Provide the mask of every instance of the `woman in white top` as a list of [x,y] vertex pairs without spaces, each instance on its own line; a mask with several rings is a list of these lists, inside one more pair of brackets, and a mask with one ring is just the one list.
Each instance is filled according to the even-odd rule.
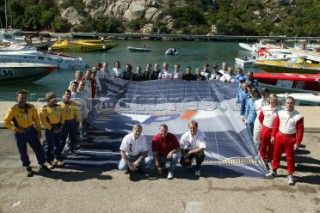
[[120,78],[123,71],[123,68],[122,70],[121,65],[119,61],[115,61],[114,64],[114,66],[111,71],[110,76],[112,78]]

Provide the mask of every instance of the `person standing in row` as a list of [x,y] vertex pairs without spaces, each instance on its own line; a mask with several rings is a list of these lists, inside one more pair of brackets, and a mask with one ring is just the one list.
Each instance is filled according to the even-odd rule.
[[153,137],[152,142],[152,147],[153,155],[154,159],[153,170],[157,170],[157,171],[160,175],[166,167],[166,162],[168,161],[170,162],[170,166],[167,178],[169,179],[173,179],[174,178],[174,174],[177,162],[178,162],[178,154],[177,154],[180,150],[180,145],[177,139],[173,134],[168,132],[168,126],[165,124],[161,124],[159,129],[159,133]]
[[186,71],[184,75],[183,75],[181,79],[185,81],[194,81],[195,80],[195,76],[191,73],[191,67],[187,66],[189,67],[186,67]]
[[124,137],[120,146],[121,157],[122,157],[120,161],[118,166],[119,170],[125,170],[125,174],[128,174],[129,172],[136,171],[136,170],[143,171],[142,169],[149,168],[151,163],[151,159],[148,155],[148,147],[146,141],[146,137],[140,133],[142,133],[142,126],[139,124],[137,124],[133,126],[132,133],[130,133]]
[[249,130],[251,135],[253,135],[254,123],[257,116],[257,110],[255,102],[258,100],[259,91],[255,88],[252,91],[252,96],[247,102],[245,109],[245,122]]
[[159,73],[158,78],[159,79],[172,79],[172,74],[169,70],[169,64],[165,62],[163,64],[163,70]]
[[200,175],[200,168],[205,156],[204,150],[206,149],[206,137],[204,133],[200,130],[198,128],[198,123],[195,121],[190,121],[188,125],[189,129],[189,131],[182,135],[182,136],[180,140],[180,145],[182,156],[180,162],[182,166],[192,167],[192,159],[194,158],[196,159],[195,174],[198,178]]
[[262,108],[258,117],[259,121],[262,126],[261,137],[261,141],[260,154],[265,163],[267,169],[271,169],[270,167],[274,152],[274,144],[270,142],[271,138],[271,134],[274,122],[280,109],[277,105],[278,101],[278,100],[277,96],[273,93],[271,93],[268,99],[269,99],[269,105],[267,106],[262,107]]
[[42,136],[41,131],[41,127],[40,122],[37,111],[34,105],[27,103],[27,97],[28,93],[24,90],[19,90],[16,94],[17,105],[16,104],[8,110],[4,118],[4,126],[9,129],[15,132],[14,134],[20,157],[22,164],[26,169],[26,173],[27,177],[32,177],[34,174],[30,165],[31,163],[28,155],[27,148],[27,142],[35,153],[38,163],[40,166],[40,172],[44,171],[51,172],[44,163],[45,163],[45,156],[40,140]]
[[61,140],[62,132],[62,123],[64,123],[62,115],[62,111],[61,106],[57,104],[57,98],[54,92],[48,92],[46,95],[47,104],[41,108],[40,113],[40,119],[42,124],[45,128],[45,138],[46,136],[45,151],[46,159],[48,168],[52,169],[54,163],[60,166],[64,164],[59,158],[60,156],[59,149]]
[[262,107],[267,106],[268,106],[268,89],[266,88],[262,88],[261,91],[262,98],[261,98],[255,102],[256,105],[256,109],[258,109],[257,114],[258,115],[256,119],[255,120],[253,134],[253,139],[257,148],[258,149],[259,149],[261,142],[261,137],[262,125],[259,120],[259,115],[262,108]]
[[62,115],[64,123],[62,123],[63,127],[62,128],[62,134],[61,143],[59,147],[59,151],[60,155],[58,158],[60,162],[62,162],[61,153],[63,150],[66,143],[68,136],[70,140],[70,142],[68,145],[68,150],[69,154],[75,154],[74,151],[74,147],[77,143],[77,127],[80,121],[78,114],[78,109],[75,101],[70,100],[71,96],[71,91],[69,90],[65,90],[62,102],[59,103],[61,107],[62,111]]
[[286,108],[278,112],[278,116],[276,117],[271,135],[271,143],[275,143],[274,148],[274,154],[272,164],[272,170],[266,176],[273,177],[277,176],[277,170],[280,165],[281,156],[284,149],[286,153],[287,168],[288,174],[288,185],[294,185],[294,181],[293,176],[295,164],[295,152],[299,147],[302,141],[304,132],[304,120],[303,115],[296,111],[294,108],[295,101],[293,97],[289,96],[286,99]]

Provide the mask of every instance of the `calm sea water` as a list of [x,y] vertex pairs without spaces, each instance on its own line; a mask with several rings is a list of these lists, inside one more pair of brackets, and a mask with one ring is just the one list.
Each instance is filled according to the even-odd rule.
[[[74,53],[70,53],[70,55],[82,57],[84,61],[92,67],[99,62],[109,62],[109,68],[112,68],[114,61],[119,60],[123,66],[127,63],[130,63],[133,67],[134,72],[136,66],[141,66],[143,71],[147,63],[159,63],[168,62],[171,70],[172,70],[175,63],[182,65],[180,70],[184,73],[186,66],[191,66],[193,73],[197,67],[203,69],[204,63],[209,63],[211,69],[213,64],[217,64],[220,69],[222,62],[226,61],[229,66],[235,66],[234,58],[248,54],[248,52],[240,49],[237,42],[206,42],[184,41],[166,41],[122,40],[117,40],[113,43],[118,43],[118,46],[106,52]],[[36,100],[39,98],[43,98],[47,92],[51,91],[55,92],[58,96],[62,96],[63,92],[68,86],[70,81],[74,79],[74,74],[75,70],[56,70],[51,74],[40,80],[33,82],[12,84],[10,85],[0,85],[0,100],[15,100],[15,94],[18,89],[25,89],[30,92],[29,100]],[[153,50],[147,53],[131,52],[127,50],[127,46],[141,47],[143,46],[149,47]],[[176,56],[167,56],[163,53],[169,48],[176,48],[179,54]]]

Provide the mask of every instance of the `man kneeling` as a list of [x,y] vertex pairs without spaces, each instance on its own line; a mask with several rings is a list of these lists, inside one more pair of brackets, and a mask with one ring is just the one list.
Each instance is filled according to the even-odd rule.
[[149,168],[151,162],[151,158],[147,156],[148,152],[148,147],[147,145],[145,136],[141,134],[142,132],[142,126],[138,124],[137,124],[133,126],[133,128],[132,133],[130,133],[123,138],[120,148],[121,154],[122,159],[120,161],[118,166],[119,170],[125,170],[125,174],[127,174],[131,171],[135,171],[137,170],[141,172],[142,172],[142,168],[144,169]]
[[180,140],[180,145],[182,156],[180,162],[182,166],[187,167],[192,167],[192,159],[196,157],[196,161],[195,174],[198,178],[200,175],[200,168],[203,161],[205,157],[204,151],[206,147],[206,144],[205,135],[202,131],[198,130],[198,123],[195,121],[190,121],[188,125],[188,126],[190,130],[184,134],[182,136]]

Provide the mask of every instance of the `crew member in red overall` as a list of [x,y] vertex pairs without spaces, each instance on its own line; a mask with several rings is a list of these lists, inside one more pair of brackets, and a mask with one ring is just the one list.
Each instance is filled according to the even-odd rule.
[[270,166],[273,157],[274,149],[274,144],[270,142],[271,138],[272,126],[273,128],[274,121],[277,116],[278,112],[281,109],[277,106],[278,100],[277,96],[273,93],[271,93],[268,98],[269,104],[268,106],[263,106],[259,114],[258,118],[262,126],[261,141],[260,154],[265,163],[268,170],[271,169]]
[[277,169],[279,168],[281,156],[284,148],[286,152],[287,169],[288,173],[288,185],[294,185],[293,175],[294,171],[295,163],[295,152],[299,147],[303,138],[304,128],[304,120],[302,115],[294,109],[295,99],[290,96],[286,98],[286,109],[278,112],[278,115],[275,120],[271,136],[271,143],[275,143],[274,151],[274,155],[272,163],[272,170],[266,175],[269,177],[273,177],[277,176]]

